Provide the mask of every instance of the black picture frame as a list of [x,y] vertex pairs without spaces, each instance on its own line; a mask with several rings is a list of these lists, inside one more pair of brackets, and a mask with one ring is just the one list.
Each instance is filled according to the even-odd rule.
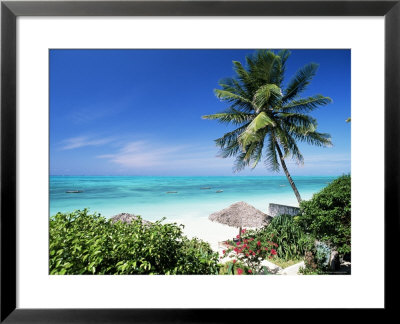
[[[16,19],[20,16],[385,16],[385,186],[385,310],[393,309],[396,305],[395,299],[391,299],[399,280],[388,262],[396,255],[398,244],[392,243],[394,238],[399,237],[400,194],[399,190],[400,122],[400,0],[382,1],[293,1],[285,1],[264,0],[256,1],[89,1],[1,1],[1,238],[0,242],[1,256],[1,290],[0,321],[6,323],[129,323],[155,322],[170,323],[225,322],[241,318],[240,310],[220,309],[205,311],[201,309],[39,309],[16,309],[16,288],[16,162],[16,112]],[[252,318],[266,315],[266,310],[258,309],[251,312]]]

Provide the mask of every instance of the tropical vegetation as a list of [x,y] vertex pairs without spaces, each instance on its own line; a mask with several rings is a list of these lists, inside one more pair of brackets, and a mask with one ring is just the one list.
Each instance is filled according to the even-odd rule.
[[300,206],[302,213],[297,219],[299,224],[304,230],[312,235],[317,239],[328,243],[342,255],[347,254],[351,252],[351,175],[344,175],[335,180],[319,192],[313,195],[312,199],[302,202]]
[[70,213],[59,213],[50,218],[49,242],[49,262],[50,274],[192,274],[215,274],[219,273],[218,254],[213,252],[208,243],[202,241],[195,238],[189,239],[182,234],[182,226],[175,224],[161,224],[162,220],[148,224],[142,222],[139,217],[130,224],[119,222],[113,223],[97,213],[89,214],[87,208]]
[[319,146],[331,146],[331,139],[329,134],[317,132],[317,120],[308,114],[319,107],[331,103],[331,98],[319,94],[304,98],[300,96],[307,88],[317,71],[318,64],[310,63],[299,69],[286,86],[284,80],[287,61],[291,52],[285,49],[278,52],[267,50],[258,50],[254,55],[246,57],[246,66],[237,61],[233,61],[236,77],[222,79],[219,83],[221,88],[215,90],[215,94],[220,100],[229,104],[228,108],[222,112],[203,116],[204,119],[218,120],[219,122],[234,125],[235,129],[215,140],[216,145],[220,148],[220,155],[225,158],[236,156],[234,168],[237,172],[248,166],[255,168],[263,157],[266,166],[277,172],[282,168],[300,204],[301,197],[286,165],[285,160],[290,157],[300,164],[304,164],[304,159],[296,142],[302,142]]

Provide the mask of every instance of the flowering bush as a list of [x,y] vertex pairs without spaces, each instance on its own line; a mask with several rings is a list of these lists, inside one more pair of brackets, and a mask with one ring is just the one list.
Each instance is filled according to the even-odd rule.
[[[277,253],[276,249],[279,245],[269,240],[262,240],[256,239],[256,232],[243,229],[241,239],[238,234],[237,238],[242,240],[237,242],[227,241],[228,248],[223,251],[224,256],[228,256],[233,258],[233,266],[238,261],[246,266],[248,274],[257,274],[262,272],[263,268],[261,264],[264,259],[272,259]],[[237,274],[243,274],[243,269],[237,267]]]

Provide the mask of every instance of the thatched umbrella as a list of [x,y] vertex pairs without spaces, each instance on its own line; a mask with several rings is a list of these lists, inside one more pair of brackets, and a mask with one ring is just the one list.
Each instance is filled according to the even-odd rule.
[[[130,224],[133,220],[137,220],[139,218],[136,215],[127,213],[121,213],[117,215],[116,215],[111,218],[113,224],[114,223],[118,221]],[[141,219],[141,220],[144,225],[150,225],[151,223],[151,222]]]
[[241,237],[242,227],[259,227],[267,225],[273,218],[264,213],[252,206],[243,201],[235,203],[224,209],[218,212],[213,213],[209,217],[210,221],[214,221],[234,227],[239,227],[239,235]]

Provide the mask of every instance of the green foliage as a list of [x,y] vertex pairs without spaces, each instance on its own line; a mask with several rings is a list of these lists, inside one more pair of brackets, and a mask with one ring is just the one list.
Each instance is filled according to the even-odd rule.
[[246,232],[255,239],[261,241],[261,244],[268,244],[268,242],[274,243],[277,254],[278,257],[284,260],[288,260],[297,259],[304,256],[305,252],[312,249],[314,242],[314,238],[310,235],[306,234],[304,230],[299,225],[292,215],[280,215],[273,218],[270,224],[260,229]]
[[49,262],[50,274],[187,274],[218,274],[218,255],[212,251],[209,244],[195,239],[190,240],[182,235],[182,228],[176,224],[161,224],[162,220],[149,224],[143,224],[140,218],[129,224],[119,222],[113,223],[98,214],[88,214],[88,209],[67,213],[59,213],[50,218],[49,241]]
[[300,206],[302,213],[298,218],[299,225],[314,236],[319,240],[328,243],[337,250],[340,254],[350,253],[351,249],[351,179],[350,175],[344,175],[335,180],[330,184],[318,193],[314,195],[312,199],[308,201],[303,201]]
[[190,240],[183,236],[183,244],[180,251],[179,262],[179,274],[218,274],[219,270],[218,263],[218,254],[213,252],[209,244],[196,238]]
[[275,171],[279,171],[280,165],[277,154],[279,147],[284,153],[284,158],[291,157],[299,163],[303,163],[303,157],[296,142],[305,142],[312,145],[325,146],[331,145],[330,135],[317,132],[317,121],[307,114],[317,108],[329,104],[331,99],[320,94],[305,98],[300,97],[301,93],[307,88],[317,71],[319,65],[311,63],[298,70],[285,89],[283,81],[286,67],[286,62],[290,55],[290,51],[284,50],[278,52],[267,50],[258,50],[253,55],[246,57],[246,65],[236,61],[233,62],[236,77],[223,79],[219,83],[221,89],[216,89],[215,93],[218,98],[229,105],[224,112],[203,116],[204,118],[232,124],[237,128],[215,140],[216,144],[220,149],[220,154],[223,158],[236,156],[235,170],[239,171],[248,166],[255,167],[263,157],[266,165]]
[[219,273],[221,275],[245,275],[250,274],[248,271],[252,269],[246,265],[246,264],[236,260],[232,260],[227,262],[222,265],[221,265]]

